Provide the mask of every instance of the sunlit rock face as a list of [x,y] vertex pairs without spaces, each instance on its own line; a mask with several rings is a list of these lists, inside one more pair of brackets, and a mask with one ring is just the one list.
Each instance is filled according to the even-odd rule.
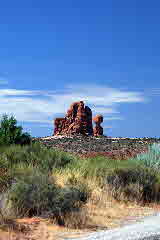
[[[103,122],[103,116],[99,115],[97,115],[94,119],[98,119],[96,121],[94,120],[95,124],[96,124],[95,129],[93,132],[92,117],[92,113],[91,109],[87,106],[85,106],[83,101],[79,101],[81,102],[76,102],[72,103],[66,114],[64,118],[56,118],[54,121],[54,126],[55,126],[53,135],[60,135],[77,134],[88,135],[93,136],[95,131],[95,136],[103,135],[103,129],[100,125],[101,122]],[[98,117],[101,116],[102,118]]]

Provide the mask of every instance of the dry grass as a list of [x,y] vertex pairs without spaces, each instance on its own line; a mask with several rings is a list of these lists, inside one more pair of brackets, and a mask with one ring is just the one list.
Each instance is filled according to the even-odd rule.
[[131,203],[119,203],[119,202],[114,200],[114,199],[109,198],[108,194],[104,193],[102,193],[100,201],[96,204],[91,200],[89,201],[87,205],[88,213],[97,228],[111,229],[112,228],[120,226],[122,222],[130,218],[130,220],[135,219],[142,216],[150,215],[154,213],[154,209],[150,207],[146,206],[146,207]]
[[[69,228],[82,228],[87,230],[92,231],[99,229],[110,229],[118,226],[126,220],[131,221],[139,217],[153,214],[156,211],[155,206],[143,206],[137,203],[127,201],[124,203],[116,201],[111,195],[112,195],[109,189],[106,184],[105,189],[101,188],[98,179],[94,178],[86,178],[84,179],[80,172],[63,171],[62,173],[60,172],[55,173],[54,176],[58,185],[62,187],[66,186],[70,182],[75,183],[79,182],[80,183],[84,183],[88,186],[91,191],[91,195],[88,201],[79,213],[74,213],[73,213],[67,217],[69,218],[65,220],[66,224]],[[76,222],[77,218],[81,219],[80,220]]]
[[[62,227],[58,226],[49,220],[37,218],[23,219],[17,219],[16,224],[20,226],[27,226],[31,230],[26,233],[19,232],[8,229],[8,233],[3,231],[0,232],[0,240],[40,240],[59,240],[76,237],[84,235],[88,235],[90,232],[102,229],[111,229],[120,226],[123,221],[132,221],[137,219],[135,218],[153,214],[155,210],[160,208],[160,206],[158,205],[143,206],[143,207],[136,204],[120,203],[109,197],[109,193],[105,192],[97,195],[94,193],[91,197],[86,205],[81,212],[77,213],[72,213],[68,218],[68,227]],[[77,229],[76,225],[74,224],[71,225],[71,222],[76,222],[75,219],[81,219],[76,224],[83,224],[83,229]]]
[[[0,232],[0,240],[40,240],[60,240],[69,238],[74,237],[76,238],[80,235],[87,235],[91,232],[104,229],[112,229],[121,225],[124,221],[133,222],[139,217],[147,216],[153,214],[156,209],[160,208],[160,206],[158,205],[140,206],[136,204],[126,203],[120,203],[111,198],[109,193],[105,192],[98,192],[98,194],[93,194],[83,209],[78,213],[73,213],[68,216],[68,223],[66,227],[61,227],[56,225],[53,221],[44,219],[37,218],[27,219],[19,219],[16,221],[19,226],[28,226],[30,230],[26,233],[15,232],[10,229],[8,233]],[[83,225],[83,229],[76,229],[79,228],[79,224]],[[78,218],[77,224],[71,224],[72,222],[75,223]]]
[[[73,212],[65,216],[65,226],[61,227],[56,225],[53,220],[49,220],[37,218],[27,219],[19,219],[15,222],[14,222],[13,226],[19,226],[18,230],[12,227],[9,227],[0,232],[0,240],[60,240],[70,238],[78,237],[83,235],[87,235],[91,232],[99,230],[109,230],[124,224],[122,222],[133,222],[137,220],[137,218],[145,216],[152,215],[160,206],[156,204],[151,204],[147,206],[140,206],[139,204],[127,202],[125,203],[119,202],[113,199],[109,190],[104,191],[99,185],[96,179],[89,178],[85,180],[85,184],[87,184],[91,190],[91,194],[89,200],[79,212]],[[64,175],[57,172],[54,176],[58,185],[62,187],[66,186],[70,180],[78,179],[83,182],[84,180],[82,176],[77,172],[73,179],[73,174],[69,173]],[[23,228],[28,229],[28,231],[24,232]]]

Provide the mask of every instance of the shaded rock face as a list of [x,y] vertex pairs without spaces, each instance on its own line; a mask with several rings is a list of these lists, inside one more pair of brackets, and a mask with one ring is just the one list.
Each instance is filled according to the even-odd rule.
[[[87,106],[84,105],[83,101],[79,101],[81,102],[75,102],[72,104],[71,105],[67,112],[67,113],[64,118],[56,118],[54,121],[55,128],[54,129],[54,135],[58,135],[60,134],[65,135],[69,134],[73,134],[92,135],[90,136],[94,135],[93,127],[92,122],[92,113],[91,109]],[[103,134],[103,128],[100,132],[100,130],[98,131],[97,129],[97,135],[95,136],[98,136],[98,132]],[[102,128],[99,124],[98,127]]]

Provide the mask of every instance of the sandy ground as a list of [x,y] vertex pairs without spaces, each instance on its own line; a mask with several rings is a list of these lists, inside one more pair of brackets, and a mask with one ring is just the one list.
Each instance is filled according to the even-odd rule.
[[30,230],[25,233],[16,233],[12,231],[6,232],[0,230],[0,240],[61,240],[80,237],[89,235],[92,232],[103,230],[108,230],[113,229],[117,227],[126,225],[127,224],[134,223],[144,216],[148,216],[153,215],[160,210],[160,206],[152,205],[148,207],[143,207],[132,205],[120,204],[115,202],[111,202],[105,207],[92,204],[92,205],[87,207],[90,209],[89,215],[92,217],[93,223],[89,225],[83,230],[67,229],[69,228],[60,227],[51,223],[47,220],[38,218],[24,219],[17,220],[17,223],[22,224],[29,227]]

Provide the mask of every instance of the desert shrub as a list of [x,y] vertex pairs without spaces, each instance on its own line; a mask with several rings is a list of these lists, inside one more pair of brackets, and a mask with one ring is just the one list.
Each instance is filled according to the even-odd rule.
[[69,212],[74,209],[78,209],[82,204],[82,203],[86,203],[87,199],[87,197],[86,192],[82,190],[75,187],[64,187],[66,188],[61,188],[58,195],[57,196],[57,202],[59,207],[59,211],[63,213],[62,214]]
[[76,173],[75,175],[72,171],[72,173],[68,178],[66,182],[66,186],[67,186],[74,189],[75,187],[78,190],[81,197],[80,196],[81,201],[86,202],[89,198],[91,194],[91,189],[88,183],[88,181],[84,181],[86,180],[82,177],[83,178],[77,178]]
[[53,175],[54,175],[57,183],[61,186],[72,186],[83,190],[88,198],[97,199],[99,198],[101,191],[106,188],[106,184],[104,180],[109,172],[116,169],[120,168],[125,169],[131,167],[131,165],[134,169],[136,165],[137,166],[134,162],[126,161],[121,161],[108,159],[104,157],[100,156],[100,157],[85,159],[76,158],[75,161],[72,162],[64,168],[63,168],[59,170],[53,171]]
[[24,162],[26,161],[24,147],[22,147],[18,145],[10,145],[12,146],[7,146],[0,148],[1,159],[4,159],[6,164],[7,168],[11,168],[14,166],[12,165],[19,164],[20,162]]
[[64,226],[68,228],[75,229],[85,229],[90,226],[91,226],[92,220],[90,216],[89,215],[87,208],[81,208],[80,211],[73,211],[66,214],[63,218]]
[[107,172],[111,170],[111,169],[122,168],[126,168],[130,166],[137,166],[138,164],[134,162],[127,160],[129,161],[124,161],[109,159],[103,156],[99,156],[95,157],[86,159],[82,159],[78,158],[66,167],[73,171],[77,171],[82,173],[80,174],[84,177],[92,177],[103,178],[106,176]]
[[143,164],[144,166],[160,170],[160,144],[155,143],[151,145],[148,148],[148,152],[142,154],[138,154],[135,158],[132,159],[132,161]]
[[86,201],[91,200],[97,202],[100,196],[104,184],[104,180],[102,179],[100,179],[94,176],[95,177],[86,176],[84,178],[82,170],[76,169],[71,169],[68,167],[64,169],[58,169],[55,171],[53,171],[53,175],[58,186],[63,187],[73,187],[79,189],[82,193],[83,191],[85,198],[88,200]]
[[67,214],[73,211],[78,211],[81,207],[87,200],[86,192],[83,191],[79,188],[69,186],[64,188],[57,186],[53,178],[49,177],[48,175],[44,174],[37,169],[32,168],[28,168],[25,172],[20,172],[15,176],[14,181],[11,186],[6,193],[6,199],[5,203],[3,207],[3,212],[6,216],[23,217],[27,216],[28,217],[36,215],[41,215],[46,214],[55,219],[58,224],[65,225],[64,221],[66,214]]
[[63,167],[69,163],[73,161],[74,157],[71,154],[52,149],[48,149],[41,144],[39,143],[35,143],[30,145],[25,146],[13,145],[6,147],[4,147],[0,148],[0,153],[2,158],[5,159],[6,164],[8,168],[13,168],[14,165],[25,164],[26,166],[33,165],[34,167],[38,167],[41,171],[46,172],[52,171],[53,168],[59,168]]
[[13,177],[12,179],[12,177],[11,172],[10,172],[5,169],[0,169],[0,194],[8,189],[9,186],[11,185]]
[[[81,191],[83,190],[78,189],[75,187],[65,187],[60,190],[56,200],[56,208],[54,212],[53,217],[59,225],[62,225],[67,226],[68,224],[68,216],[70,216],[74,213],[79,213],[81,209],[82,206],[86,203],[88,198],[87,197],[86,192]],[[73,225],[75,223],[74,221]]]
[[12,181],[12,176],[11,169],[8,168],[8,165],[6,161],[6,157],[5,159],[4,156],[0,155],[0,193],[2,193],[4,191],[11,185]]
[[55,197],[57,193],[57,189],[53,182],[47,177],[49,176],[44,175],[41,173],[35,172],[33,176],[33,174],[26,176],[28,175],[22,175],[20,179],[13,184],[12,185],[7,194],[6,209],[8,209],[8,213],[17,216],[21,217],[22,216],[28,216],[40,214],[44,211],[50,210],[51,209],[53,204],[53,200]]
[[10,117],[5,114],[2,117],[0,124],[0,145],[20,144],[22,145],[26,144],[30,144],[31,142],[31,136],[27,133],[22,133],[23,128],[21,126],[17,126],[17,120],[12,116]]
[[144,167],[139,167],[135,168],[130,168],[122,169],[124,168],[116,169],[112,170],[106,177],[107,183],[112,191],[112,195],[115,199],[120,200],[128,199],[129,200],[140,202],[145,202],[160,201],[160,176],[157,171],[153,171],[152,169]]
[[29,133],[25,132],[26,133],[22,133],[19,137],[18,136],[15,142],[15,144],[20,144],[21,146],[26,145],[30,145],[31,143],[31,137]]

